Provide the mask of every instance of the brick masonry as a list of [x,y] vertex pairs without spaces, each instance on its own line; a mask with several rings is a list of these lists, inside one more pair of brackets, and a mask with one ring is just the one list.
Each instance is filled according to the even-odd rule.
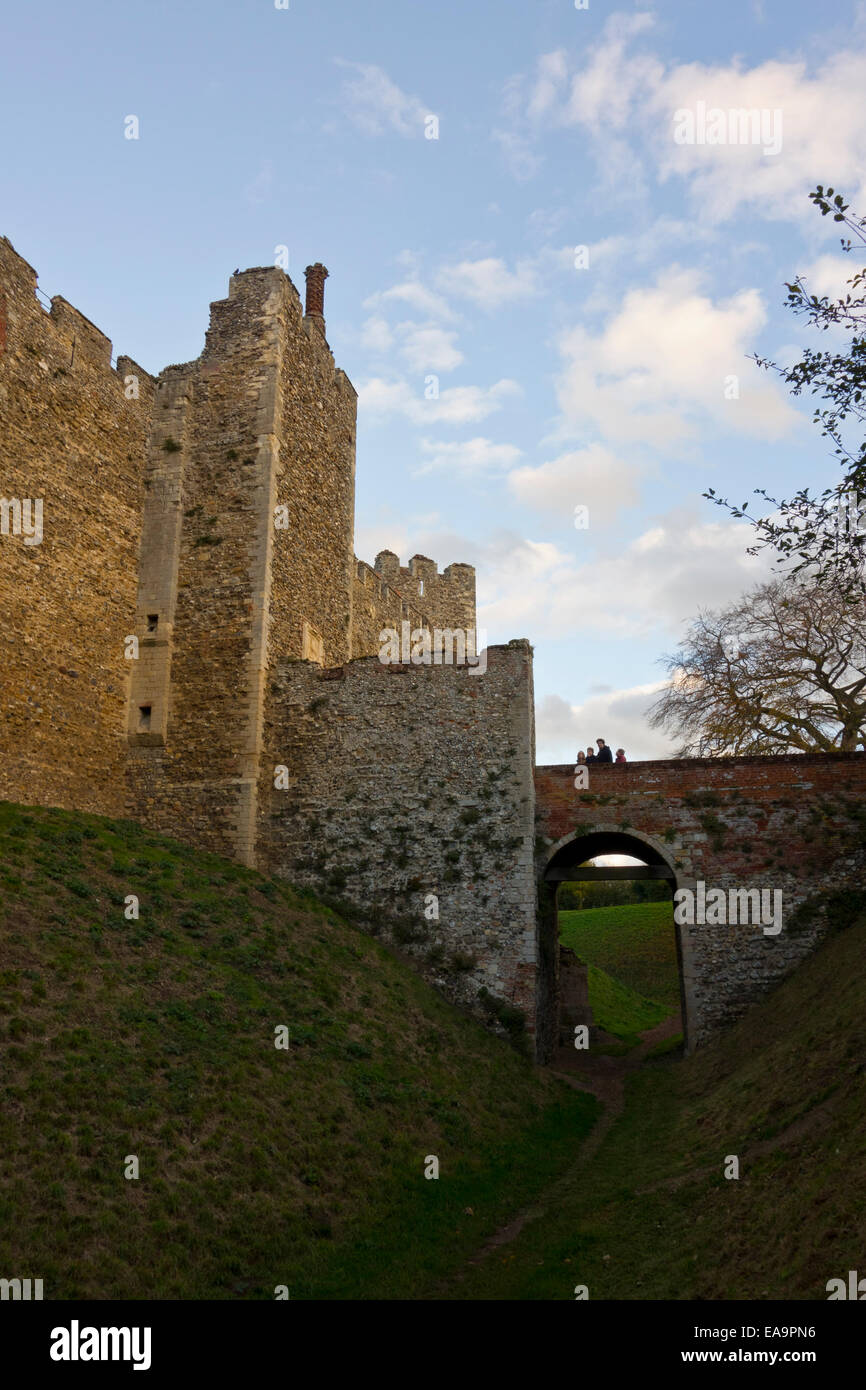
[[574,766],[537,767],[535,772],[542,941],[556,932],[552,887],[543,881],[548,870],[604,852],[629,853],[671,867],[677,887],[694,889],[699,879],[709,887],[778,889],[782,891],[783,925],[778,936],[765,935],[759,926],[699,925],[678,927],[688,1044],[692,1049],[734,1019],[798,964],[821,939],[827,926],[821,909],[795,915],[796,909],[817,894],[861,887],[866,877],[866,754],[854,753],[657,761],[590,768],[588,790],[574,789]]

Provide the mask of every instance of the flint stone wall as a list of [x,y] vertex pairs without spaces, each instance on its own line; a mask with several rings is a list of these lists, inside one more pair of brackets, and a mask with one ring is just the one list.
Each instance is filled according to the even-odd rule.
[[[273,673],[264,742],[271,771],[281,765],[289,771],[289,788],[277,789],[270,774],[260,785],[259,858],[269,871],[363,910],[371,929],[400,947],[451,1000],[489,1016],[492,1007],[479,992],[523,1013],[530,1039],[536,1028],[536,913],[534,864],[533,721],[531,652],[525,641],[489,649],[487,671],[473,675],[469,667],[387,666],[372,656],[326,672],[307,662],[286,663]],[[425,914],[431,893],[438,899],[438,921]]]

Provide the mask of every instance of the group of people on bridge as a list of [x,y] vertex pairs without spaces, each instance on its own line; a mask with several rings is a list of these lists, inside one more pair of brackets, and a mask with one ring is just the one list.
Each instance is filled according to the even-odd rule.
[[590,745],[585,751],[580,750],[577,755],[577,764],[602,763],[612,763],[623,764],[627,762],[624,749],[617,749],[615,759],[604,738],[598,737],[596,741],[598,748],[597,754]]

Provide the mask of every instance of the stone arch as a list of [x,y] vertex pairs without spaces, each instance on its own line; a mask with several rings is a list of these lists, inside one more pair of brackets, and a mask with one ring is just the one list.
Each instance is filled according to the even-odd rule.
[[[616,841],[628,842],[637,845],[648,853],[647,863],[665,865],[670,869],[673,879],[677,876],[670,848],[663,840],[632,827],[625,830],[613,823],[607,823],[575,828],[544,851],[543,858],[542,875],[566,846],[578,841],[604,839],[606,843]],[[582,859],[605,853],[630,854],[634,857],[644,857],[635,848],[598,848],[583,854]]]
[[[632,827],[625,830],[614,823],[577,827],[543,850],[538,860],[538,893],[539,1027],[545,1041],[545,1053],[553,1050],[558,1022],[559,986],[559,938],[557,896],[561,873],[601,854],[623,854],[642,860],[646,866],[657,871],[655,875],[670,882],[672,893],[689,880],[676,867],[670,847],[660,838]],[[673,924],[677,955],[685,1052],[692,1051],[696,1034],[694,1004],[692,953],[688,927]]]

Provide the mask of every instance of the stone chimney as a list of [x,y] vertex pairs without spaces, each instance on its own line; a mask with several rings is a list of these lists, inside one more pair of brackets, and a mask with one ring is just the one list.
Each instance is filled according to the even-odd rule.
[[306,294],[305,317],[320,321],[320,325],[324,330],[324,283],[329,273],[324,265],[318,262],[305,268],[306,288]]

